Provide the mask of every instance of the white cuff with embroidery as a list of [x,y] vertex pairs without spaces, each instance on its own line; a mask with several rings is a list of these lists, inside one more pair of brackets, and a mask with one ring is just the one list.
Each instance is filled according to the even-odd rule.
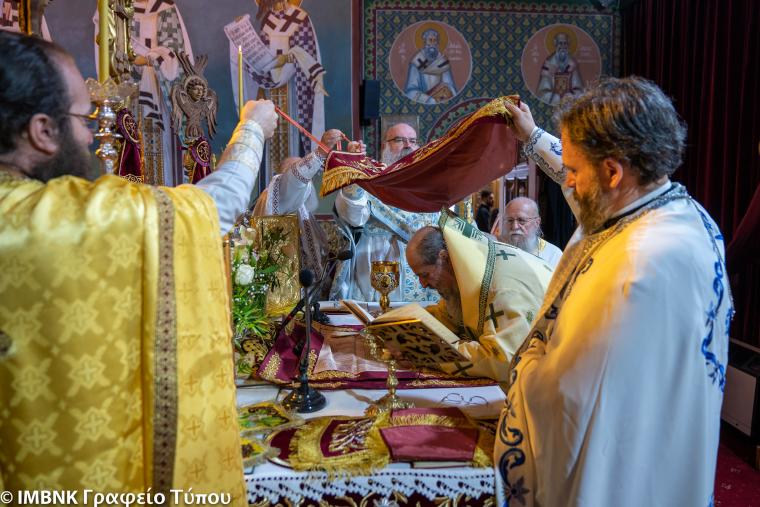
[[249,120],[239,124],[234,131],[229,143],[222,156],[216,170],[195,185],[210,195],[215,202],[219,215],[221,234],[224,234],[230,230],[239,214],[246,209],[253,189],[258,177],[265,139],[262,128],[255,121]]

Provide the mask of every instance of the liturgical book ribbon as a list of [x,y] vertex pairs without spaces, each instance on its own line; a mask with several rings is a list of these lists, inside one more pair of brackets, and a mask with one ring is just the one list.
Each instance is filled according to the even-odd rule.
[[493,100],[455,124],[440,138],[421,147],[393,164],[387,166],[362,154],[334,151],[330,152],[326,161],[321,190],[322,197],[354,182],[377,197],[386,204],[414,212],[434,212],[458,202],[495,179],[509,172],[517,162],[518,142],[507,125],[512,118],[505,105],[508,101],[519,105],[519,96],[505,96]]

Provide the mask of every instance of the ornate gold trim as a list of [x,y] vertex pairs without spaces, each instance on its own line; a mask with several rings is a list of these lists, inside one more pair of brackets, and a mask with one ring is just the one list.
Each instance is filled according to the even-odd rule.
[[474,428],[475,426],[465,417],[456,417],[434,414],[413,414],[411,415],[392,415],[389,420],[389,426],[393,427],[400,426],[434,426],[449,427],[453,428],[460,427]]
[[266,380],[281,383],[280,381],[276,379],[276,375],[279,370],[281,363],[281,359],[278,353],[273,351],[271,356],[264,369],[259,372],[260,377]]
[[485,385],[494,385],[495,381],[488,379],[480,379],[476,378],[468,379],[462,378],[459,380],[450,380],[428,379],[419,379],[409,382],[408,387],[426,387],[430,385],[435,385],[443,387],[456,387],[464,385],[472,385],[476,386]]
[[173,203],[166,193],[152,186],[153,193],[156,199],[159,221],[159,233],[157,307],[156,335],[154,349],[154,410],[153,433],[153,491],[169,495],[173,482],[177,435],[178,402],[177,377],[177,336],[175,289],[173,263],[174,210]]
[[[326,470],[331,477],[342,475],[359,475],[368,474],[385,466],[390,462],[390,454],[380,434],[378,425],[373,421],[367,432],[363,450],[354,451],[340,456],[325,457],[321,450],[321,441],[325,431],[333,421],[334,417],[323,417],[311,420],[297,431],[290,443],[291,454],[289,460],[294,470]],[[346,421],[361,421],[369,418],[345,418]]]
[[340,187],[345,186],[353,182],[367,180],[371,179],[380,174],[387,167],[383,163],[380,170],[375,170],[375,166],[371,164],[361,163],[367,169],[373,171],[373,174],[368,174],[361,170],[354,167],[342,165],[331,168],[328,174],[329,178],[329,188],[326,192],[324,183],[320,190],[320,196],[324,198],[327,194]]

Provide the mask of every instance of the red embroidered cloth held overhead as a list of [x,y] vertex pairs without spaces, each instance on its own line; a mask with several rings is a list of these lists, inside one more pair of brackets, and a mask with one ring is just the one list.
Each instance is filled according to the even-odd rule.
[[424,212],[434,212],[458,202],[467,196],[481,189],[488,183],[510,171],[517,164],[518,142],[507,125],[511,116],[504,103],[519,104],[519,96],[506,96],[495,99],[451,127],[444,136],[427,144],[393,164],[388,166],[360,154],[333,151],[327,156],[321,190],[323,196],[354,183],[376,196],[384,203],[409,211]]

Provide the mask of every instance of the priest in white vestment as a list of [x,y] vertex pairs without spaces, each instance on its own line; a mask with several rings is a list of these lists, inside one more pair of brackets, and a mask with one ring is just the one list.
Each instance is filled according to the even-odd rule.
[[531,253],[548,263],[553,269],[557,266],[562,254],[562,250],[542,237],[541,218],[537,203],[532,199],[525,197],[517,197],[508,202],[503,213],[504,218],[502,222],[502,216],[498,216],[492,228],[492,233],[501,241]]
[[512,361],[506,403],[499,424],[494,460],[509,506],[712,506],[713,492],[732,303],[725,266],[722,236],[711,216],[679,185],[668,178],[680,164],[686,133],[671,102],[655,84],[640,78],[605,80],[562,109],[560,119],[563,142],[535,127],[528,106],[512,107],[517,137],[526,142],[526,154],[563,187],[580,226],[565,250],[528,337]]
[[[400,263],[400,286],[389,294],[390,301],[439,301],[436,291],[424,288],[406,261],[405,253],[406,245],[414,232],[422,227],[437,224],[440,213],[428,213],[410,212],[385,204],[376,197],[354,184],[340,190],[336,195],[335,206],[336,223],[343,229],[354,254],[352,259],[338,264],[329,299],[355,299],[365,301],[378,301],[380,296],[370,283],[371,262],[377,260],[396,261]],[[418,148],[416,131],[410,125],[399,123],[389,128],[385,135],[381,162],[390,165]]]
[[[303,158],[290,157],[283,161],[280,174],[275,175],[259,197],[254,207],[254,216],[296,214],[299,220],[302,264],[314,273],[321,273],[329,251],[327,238],[313,213],[318,207],[318,197],[312,180],[322,170],[327,154],[322,148],[318,147]],[[330,150],[343,138],[339,130],[332,129],[325,132],[320,141]]]

